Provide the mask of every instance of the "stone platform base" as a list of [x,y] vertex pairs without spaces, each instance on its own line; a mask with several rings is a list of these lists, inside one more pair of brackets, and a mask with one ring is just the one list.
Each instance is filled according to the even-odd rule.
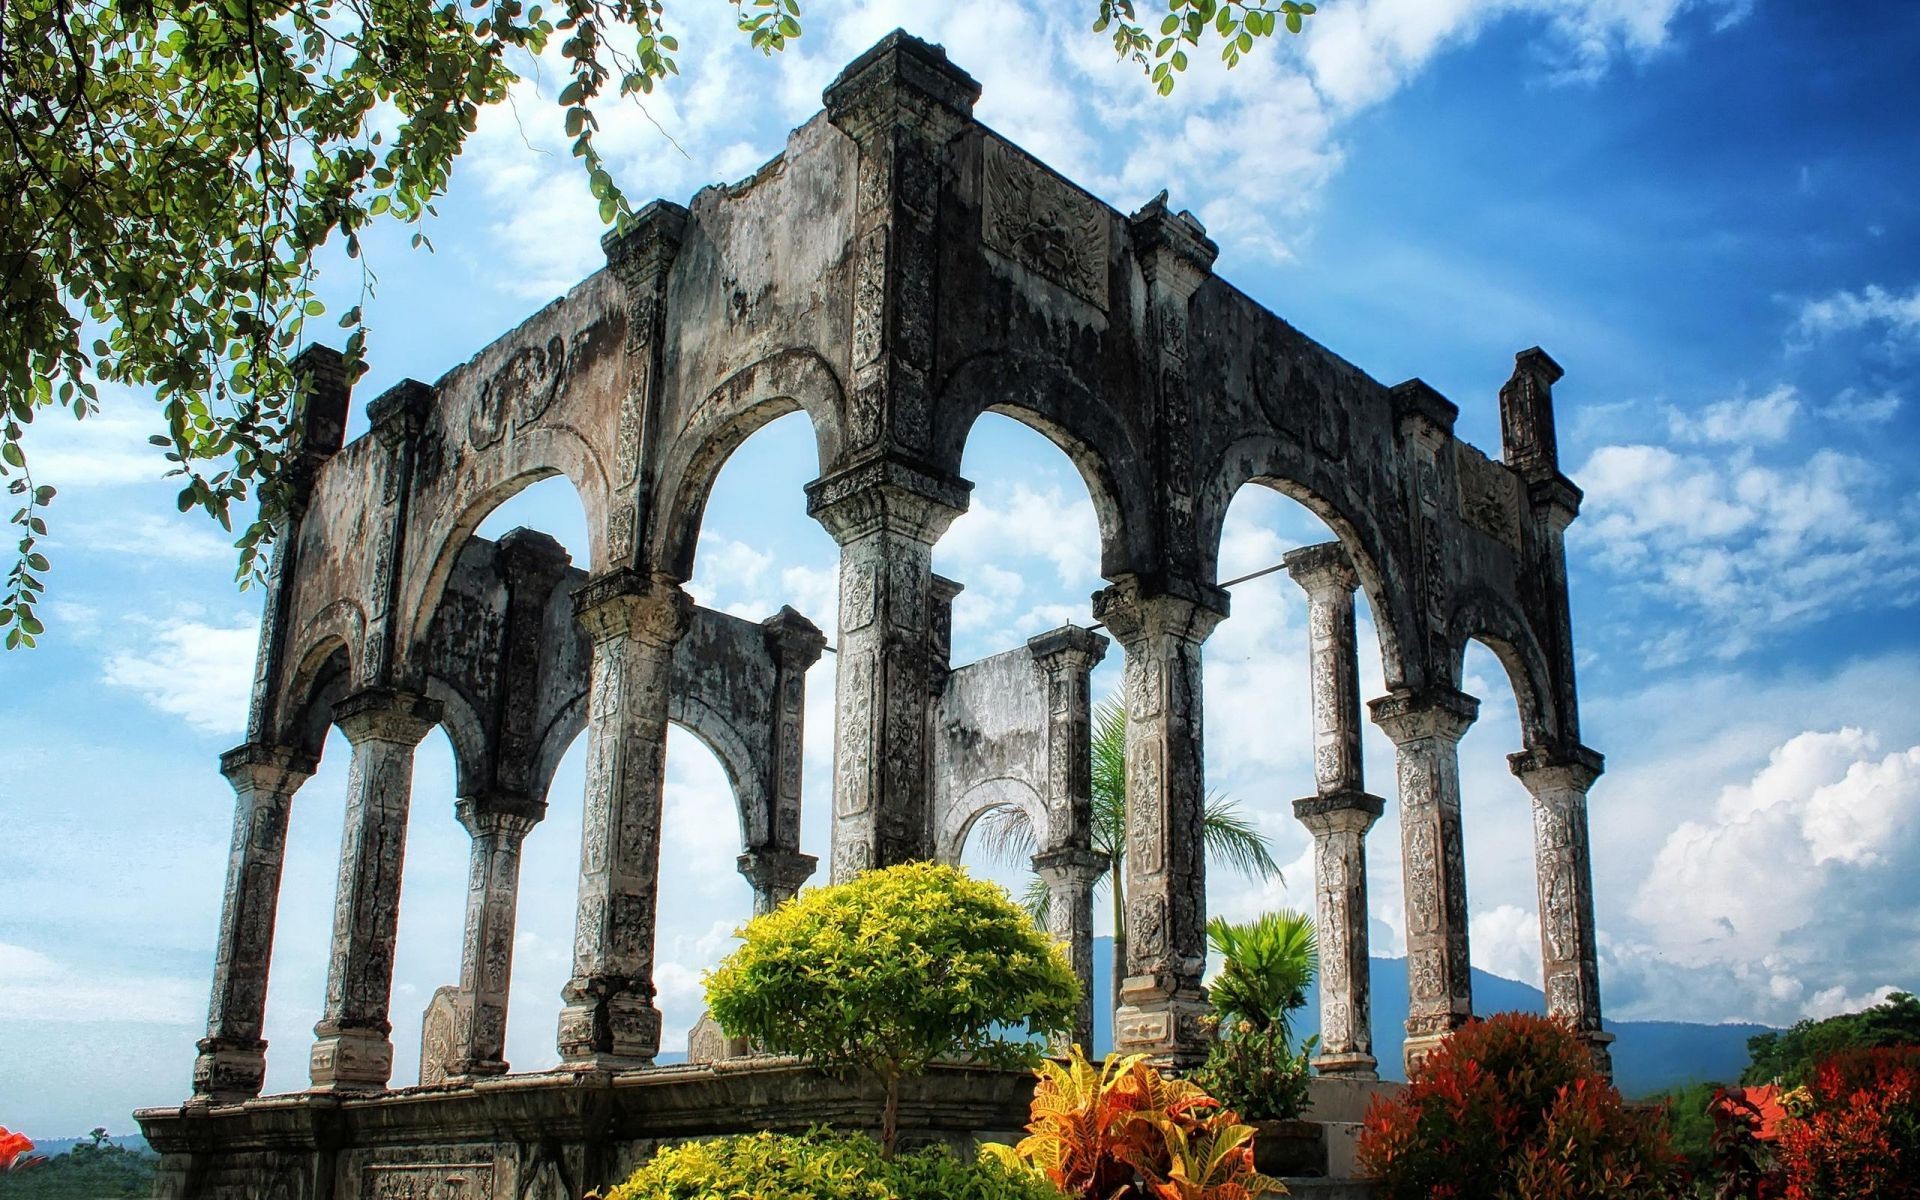
[[[466,1084],[402,1089],[362,1097],[308,1093],[266,1097],[231,1106],[146,1109],[135,1114],[147,1139],[162,1156],[155,1196],[163,1200],[577,1200],[587,1191],[621,1182],[664,1142],[758,1130],[801,1132],[818,1125],[878,1132],[884,1095],[877,1085],[834,1081],[790,1061],[760,1059],[712,1066],[653,1068],[616,1074],[554,1073],[503,1077]],[[939,1066],[903,1086],[899,1123],[903,1145],[945,1142],[969,1153],[975,1140],[1015,1141],[1028,1116],[1033,1084],[1031,1073]]]
[[[878,1132],[884,1096],[875,1083],[835,1081],[790,1060],[759,1058],[699,1066],[652,1068],[615,1074],[562,1072],[512,1076],[365,1095],[304,1093],[266,1097],[235,1105],[145,1109],[135,1114],[147,1139],[162,1156],[155,1196],[160,1200],[573,1200],[621,1181],[665,1142],[759,1130],[799,1132],[821,1125]],[[1034,1078],[1029,1073],[943,1065],[903,1085],[899,1125],[903,1144],[947,1143],[966,1155],[979,1140],[1017,1141],[1028,1118]],[[1299,1194],[1342,1198],[1369,1194],[1351,1182],[1351,1141],[1370,1095],[1400,1086],[1316,1079],[1308,1119],[1324,1124],[1328,1178],[1289,1180]]]

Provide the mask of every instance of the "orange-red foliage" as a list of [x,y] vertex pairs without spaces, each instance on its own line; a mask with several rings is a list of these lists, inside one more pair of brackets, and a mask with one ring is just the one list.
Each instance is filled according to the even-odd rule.
[[1420,1066],[1398,1100],[1376,1099],[1366,1116],[1359,1148],[1360,1169],[1377,1180],[1389,1200],[1476,1200],[1511,1197],[1529,1200],[1640,1200],[1670,1195],[1679,1184],[1681,1173],[1659,1113],[1628,1108],[1615,1088],[1598,1074],[1584,1044],[1560,1023],[1527,1014],[1502,1014],[1462,1027]]
[[1842,1052],[1821,1062],[1815,1070],[1805,1113],[1783,1124],[1775,1150],[1786,1177],[1788,1200],[1920,1200],[1920,1047],[1894,1047]]

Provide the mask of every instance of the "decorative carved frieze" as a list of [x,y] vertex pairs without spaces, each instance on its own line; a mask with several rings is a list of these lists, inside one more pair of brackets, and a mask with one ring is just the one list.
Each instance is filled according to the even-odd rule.
[[1103,205],[1009,144],[990,136],[982,141],[982,237],[986,245],[1016,263],[1104,310],[1108,307],[1110,216]]

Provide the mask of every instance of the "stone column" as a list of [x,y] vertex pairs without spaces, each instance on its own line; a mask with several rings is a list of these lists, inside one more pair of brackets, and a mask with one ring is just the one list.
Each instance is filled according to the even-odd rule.
[[264,1080],[266,1043],[261,1036],[291,797],[315,770],[315,760],[290,748],[249,742],[222,755],[221,768],[237,795],[206,1037],[199,1042],[193,1076],[195,1100],[230,1102],[258,1096]]
[[588,741],[581,864],[573,975],[563,989],[558,1044],[565,1066],[576,1069],[620,1069],[649,1065],[658,1051],[661,1024],[652,976],[667,716],[673,649],[691,622],[692,601],[673,579],[622,568],[590,581],[576,593],[576,611],[594,642],[587,729]]
[[1370,971],[1365,836],[1384,809],[1382,800],[1365,792],[1360,742],[1360,715],[1354,594],[1359,581],[1346,554],[1337,542],[1298,549],[1285,557],[1288,571],[1307,593],[1316,795],[1293,802],[1294,813],[1314,836],[1317,936],[1320,952],[1320,1051],[1313,1062],[1319,1073],[1374,1080],[1377,1064],[1371,1048]]
[[738,869],[754,888],[754,916],[764,915],[792,898],[812,875],[817,866],[817,857],[803,853],[762,848],[745,852],[738,859]]
[[389,1005],[415,747],[439,721],[439,704],[423,697],[385,688],[367,688],[336,703],[332,718],[353,746],[325,1003],[309,1062],[314,1090],[380,1090],[389,1082],[393,1065]]
[[459,991],[461,1007],[455,1022],[455,1047],[447,1074],[454,1078],[505,1074],[504,1043],[516,922],[517,896],[523,839],[544,815],[545,803],[527,797],[491,795],[460,798],[455,812],[472,839]]
[[1149,591],[1138,577],[1127,574],[1095,596],[1095,613],[1126,649],[1124,689],[1128,714],[1127,777],[1127,961],[1115,1026],[1118,1051],[1148,1053],[1164,1064],[1186,1067],[1203,1060],[1209,1039],[1200,1021],[1209,1012],[1201,982],[1205,966],[1205,866],[1202,832],[1204,789],[1202,742],[1202,643],[1227,612],[1223,591],[1165,580],[1160,590]]
[[1549,1015],[1565,1019],[1589,1045],[1597,1066],[1611,1076],[1610,1044],[1615,1036],[1602,1030],[1586,795],[1603,768],[1602,756],[1584,747],[1577,747],[1565,756],[1534,749],[1510,756],[1511,769],[1532,795],[1543,961],[1543,986]]
[[1081,993],[1072,1030],[1068,1036],[1054,1046],[1057,1053],[1077,1044],[1091,1054],[1093,1042],[1093,890],[1110,865],[1107,855],[1087,848],[1064,847],[1039,853],[1032,858],[1032,868],[1048,888],[1048,933],[1066,946]]
[[1034,831],[1045,849],[1033,859],[1034,869],[1049,888],[1048,930],[1067,947],[1082,994],[1072,1034],[1058,1049],[1077,1044],[1091,1051],[1094,990],[1092,892],[1109,865],[1107,856],[1092,849],[1091,742],[1090,671],[1103,659],[1108,640],[1089,629],[1068,625],[1028,639],[1027,644],[1045,679],[1047,703],[1046,752],[1043,802],[1048,828]]
[[932,857],[927,738],[937,665],[931,662],[929,626],[932,545],[965,507],[968,485],[957,479],[937,478],[896,461],[879,460],[809,484],[809,509],[841,546],[831,875],[841,882],[864,870]]
[[1397,691],[1370,704],[1373,719],[1396,743],[1407,927],[1410,1004],[1403,1058],[1410,1071],[1453,1030],[1466,1023],[1472,1014],[1467,905],[1457,746],[1477,714],[1478,701],[1451,688],[1439,688]]

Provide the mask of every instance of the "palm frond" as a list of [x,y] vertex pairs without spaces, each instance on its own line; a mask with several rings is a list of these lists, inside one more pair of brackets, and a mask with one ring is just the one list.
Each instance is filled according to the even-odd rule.
[[1020,901],[1022,906],[1040,929],[1045,930],[1049,928],[1048,924],[1050,912],[1050,891],[1044,881],[1037,876],[1029,877]]
[[1125,834],[1127,715],[1119,694],[1115,693],[1102,700],[1092,713],[1091,764],[1091,784],[1093,839],[1095,848],[1117,859],[1124,854]]
[[987,859],[1003,865],[1018,867],[1027,865],[1038,849],[1035,833],[1025,810],[1016,805],[1004,805],[988,811],[976,820],[970,838]]
[[1243,814],[1237,803],[1223,796],[1216,795],[1208,798],[1203,811],[1203,844],[1208,854],[1218,858],[1231,868],[1253,879],[1283,879],[1280,867],[1272,855],[1270,844],[1251,819]]

